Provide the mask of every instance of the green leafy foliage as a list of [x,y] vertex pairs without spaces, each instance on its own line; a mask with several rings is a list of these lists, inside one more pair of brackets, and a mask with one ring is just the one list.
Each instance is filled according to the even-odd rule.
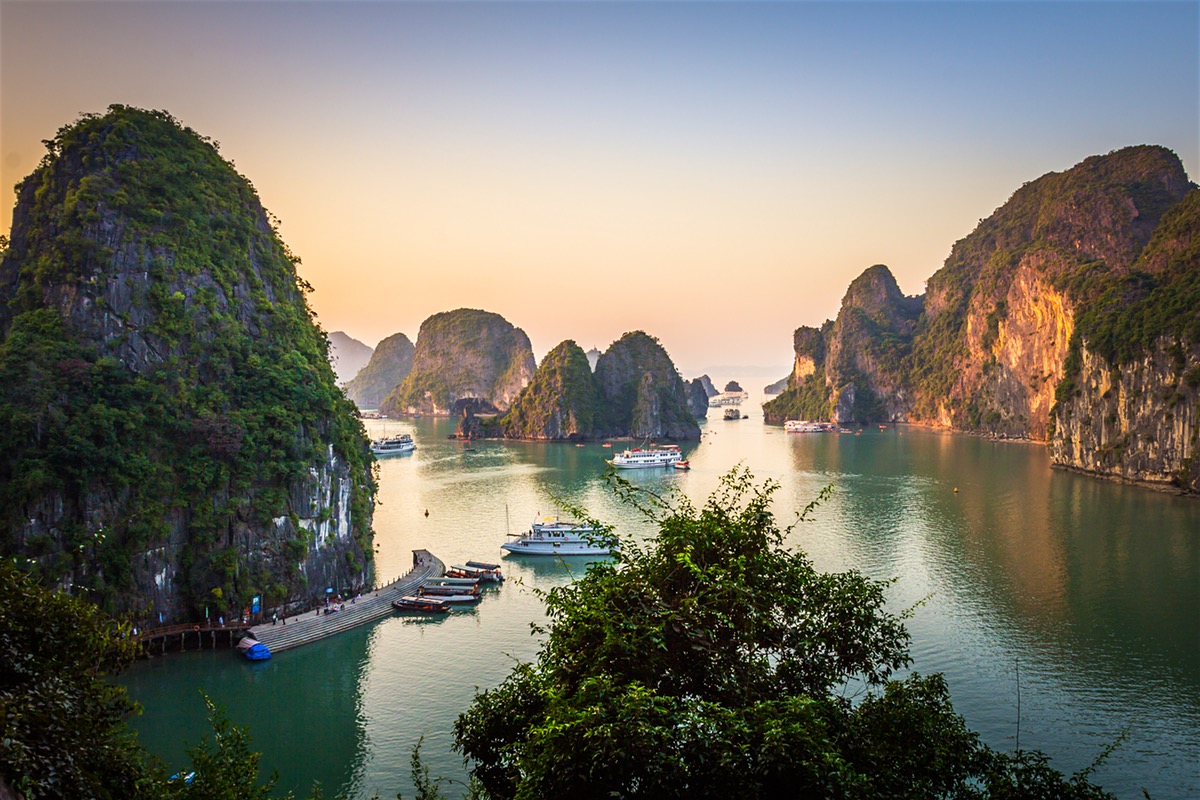
[[47,797],[133,798],[140,795],[147,780],[142,752],[123,721],[135,708],[122,689],[105,678],[131,661],[135,652],[127,625],[115,623],[87,601],[62,592],[46,590],[6,559],[0,561],[0,776],[30,800]]
[[[536,662],[518,665],[500,686],[481,692],[456,724],[456,745],[468,759],[474,776],[490,798],[606,798],[849,797],[992,797],[992,787],[1034,785],[1019,768],[1030,759],[999,756],[980,744],[953,709],[941,676],[893,678],[894,671],[910,663],[902,619],[884,610],[886,584],[853,572],[820,574],[806,557],[785,547],[787,536],[768,511],[775,485],[756,486],[747,472],[736,469],[700,510],[680,498],[672,506],[617,479],[618,490],[657,521],[658,536],[644,547],[625,541],[617,561],[593,564],[579,581],[544,593],[550,627]],[[1059,797],[1107,797],[1083,776],[1070,782],[1058,776]],[[856,703],[844,694],[850,685],[865,688],[866,696]],[[815,503],[798,516],[806,521]]]

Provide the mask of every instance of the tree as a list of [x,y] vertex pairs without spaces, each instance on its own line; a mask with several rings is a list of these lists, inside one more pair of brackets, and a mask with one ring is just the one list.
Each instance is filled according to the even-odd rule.
[[135,651],[126,626],[113,621],[88,601],[44,588],[7,560],[0,562],[0,774],[12,789],[28,798],[53,797],[130,798],[141,796],[147,783],[143,752],[123,721],[135,708],[123,689],[105,677],[127,664]]
[[[722,798],[735,795],[831,798],[984,797],[1007,781],[1020,788],[1022,759],[999,756],[981,744],[953,708],[942,676],[891,678],[910,662],[902,617],[885,611],[884,583],[855,572],[821,574],[802,553],[790,552],[768,506],[777,485],[756,486],[746,470],[733,470],[699,511],[683,498],[669,504],[616,478],[619,492],[655,519],[660,533],[644,549],[627,541],[615,562],[594,564],[579,582],[547,592],[548,635],[535,663],[518,665],[500,686],[480,693],[456,723],[456,747],[472,762],[472,773],[491,798]],[[1083,774],[1070,783],[1048,768],[1037,776],[1055,779],[1063,797],[1105,797]],[[816,500],[796,520],[808,519]]]

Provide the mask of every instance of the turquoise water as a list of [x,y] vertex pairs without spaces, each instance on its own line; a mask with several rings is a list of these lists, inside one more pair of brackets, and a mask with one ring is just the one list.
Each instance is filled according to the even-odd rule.
[[[647,470],[628,477],[655,493],[678,491],[699,504],[716,488],[719,477],[737,464],[781,484],[774,510],[786,523],[828,484],[834,493],[790,538],[824,570],[858,569],[877,578],[897,578],[889,593],[894,612],[916,605],[910,624],[915,671],[946,673],[956,708],[993,747],[1042,748],[1064,772],[1082,769],[1124,730],[1128,740],[1096,774],[1100,783],[1123,798],[1140,797],[1143,785],[1159,800],[1200,796],[1200,502],[1051,470],[1045,448],[897,427],[854,435],[790,434],[762,424],[755,404],[752,420],[704,422],[702,442],[684,447],[692,471]],[[479,688],[492,687],[539,646],[530,626],[544,617],[536,591],[571,580],[588,562],[501,556],[499,543],[563,501],[583,506],[626,536],[646,537],[653,529],[605,488],[603,447],[481,442],[466,446],[446,438],[452,421],[371,421],[373,434],[412,432],[418,450],[381,461],[380,501],[375,518],[378,572],[382,582],[409,569],[412,549],[427,548],[449,564],[469,559],[502,561],[509,580],[474,608],[434,619],[397,616],[253,665],[221,651],[154,659],[121,676],[146,711],[134,724],[147,747],[173,767],[183,765],[184,751],[207,731],[200,689],[225,706],[234,722],[248,725],[267,766],[280,771],[280,788],[306,791],[314,780],[349,797],[412,795],[408,759],[417,740],[434,773],[465,781],[461,757],[451,750],[453,722]]]

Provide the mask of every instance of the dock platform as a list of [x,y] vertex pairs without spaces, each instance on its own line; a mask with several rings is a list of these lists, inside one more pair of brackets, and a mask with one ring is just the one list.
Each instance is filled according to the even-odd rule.
[[320,610],[306,612],[294,617],[287,618],[286,623],[261,624],[249,629],[249,634],[262,643],[274,654],[319,640],[357,626],[371,622],[393,613],[392,600],[415,592],[424,581],[445,575],[445,565],[427,550],[414,550],[414,568],[393,582],[355,599],[353,603],[346,599],[343,609],[327,615]]

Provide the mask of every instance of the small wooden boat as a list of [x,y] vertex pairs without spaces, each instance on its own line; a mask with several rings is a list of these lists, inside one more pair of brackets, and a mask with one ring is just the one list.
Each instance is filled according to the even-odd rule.
[[475,578],[481,581],[498,583],[503,581],[503,576],[499,565],[473,561],[469,561],[464,565],[454,565],[446,571],[446,577],[463,578]]
[[470,593],[447,594],[434,591],[430,591],[430,587],[421,587],[418,591],[420,597],[424,599],[436,599],[445,603],[458,604],[462,604],[478,602],[482,596],[478,592]]
[[405,596],[392,601],[392,607],[398,611],[404,611],[426,613],[441,613],[450,611],[450,605],[443,600],[431,597]]
[[477,587],[481,580],[477,578],[447,577],[439,577],[437,578],[432,578],[426,581],[424,585],[462,586],[460,587]]
[[480,590],[477,586],[450,585],[427,583],[421,586],[420,590],[422,594],[439,596],[456,595],[465,595],[469,594],[478,595]]

